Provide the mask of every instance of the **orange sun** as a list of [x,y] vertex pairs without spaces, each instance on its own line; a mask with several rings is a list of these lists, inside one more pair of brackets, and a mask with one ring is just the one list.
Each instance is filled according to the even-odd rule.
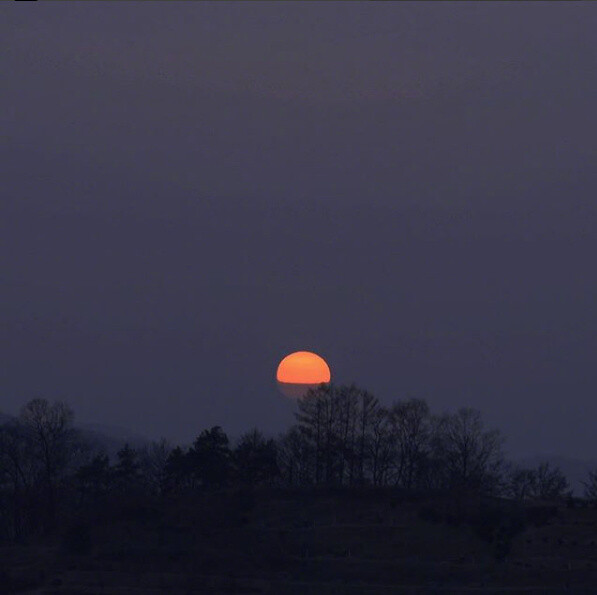
[[314,353],[306,351],[297,351],[285,357],[280,363],[278,367],[276,376],[280,389],[285,396],[300,398],[311,388],[315,387],[322,383],[326,383],[330,382],[331,376],[330,368],[323,358]]

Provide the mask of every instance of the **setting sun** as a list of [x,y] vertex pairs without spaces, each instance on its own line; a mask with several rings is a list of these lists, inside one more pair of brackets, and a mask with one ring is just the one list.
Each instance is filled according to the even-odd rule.
[[300,397],[304,395],[309,388],[313,388],[322,383],[326,383],[330,382],[331,376],[330,368],[324,359],[318,355],[314,353],[306,351],[297,351],[285,357],[280,363],[277,369],[276,378],[281,391],[285,395],[291,397]]

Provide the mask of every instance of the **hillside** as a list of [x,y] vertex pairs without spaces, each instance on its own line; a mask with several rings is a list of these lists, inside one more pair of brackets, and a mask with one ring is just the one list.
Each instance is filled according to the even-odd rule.
[[68,529],[62,542],[25,547],[4,547],[0,553],[0,575],[8,592],[28,588],[28,592],[44,594],[107,593],[348,593],[422,593],[470,591],[492,593],[504,588],[512,592],[540,593],[570,589],[579,593],[597,583],[597,509],[540,507],[549,514],[526,514],[525,528],[511,539],[511,548],[502,549],[499,537],[511,519],[502,516],[495,523],[495,509],[480,522],[470,520],[479,514],[473,503],[460,520],[453,515],[453,503],[439,501],[423,503],[401,501],[389,491],[335,492],[330,491],[290,492],[264,490],[253,492],[231,492],[189,497],[159,506],[125,510],[127,518],[110,522],[82,523]]

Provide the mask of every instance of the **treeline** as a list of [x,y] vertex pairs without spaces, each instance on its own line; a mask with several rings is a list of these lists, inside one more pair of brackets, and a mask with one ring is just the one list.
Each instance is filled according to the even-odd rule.
[[[165,502],[182,494],[264,486],[307,489],[318,486],[358,487],[390,487],[422,498],[439,493],[461,493],[504,497],[519,501],[539,500],[554,501],[570,498],[569,484],[559,469],[545,464],[533,469],[515,467],[506,460],[503,450],[504,439],[498,430],[486,427],[478,411],[465,408],[451,414],[433,415],[425,401],[411,398],[384,408],[372,394],[355,386],[322,385],[297,402],[296,423],[277,439],[267,438],[257,429],[249,431],[233,445],[220,427],[203,430],[189,447],[169,445],[164,439],[137,450],[125,444],[112,460],[74,427],[74,413],[65,403],[36,399],[26,404],[18,417],[0,426],[0,540],[21,540],[35,534],[50,534],[85,510],[97,515],[140,510],[144,501]],[[590,473],[586,485],[586,500],[597,504],[597,473]]]

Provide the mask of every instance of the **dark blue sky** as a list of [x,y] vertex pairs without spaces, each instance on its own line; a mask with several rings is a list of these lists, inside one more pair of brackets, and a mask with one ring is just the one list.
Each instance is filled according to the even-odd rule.
[[294,349],[311,349],[326,357],[338,382],[357,381],[387,402],[406,396],[426,397],[436,412],[470,404],[507,434],[509,448],[516,453],[551,452],[580,457],[597,456],[597,275],[597,129],[597,6],[591,3],[63,3],[3,3],[0,9],[0,67],[5,83],[0,98],[2,193],[0,210],[2,362],[0,409],[12,414],[33,395],[68,399],[81,420],[124,426],[148,435],[186,441],[216,422],[235,435],[255,424],[274,433],[291,423],[293,406],[276,393],[273,380],[278,359]]

